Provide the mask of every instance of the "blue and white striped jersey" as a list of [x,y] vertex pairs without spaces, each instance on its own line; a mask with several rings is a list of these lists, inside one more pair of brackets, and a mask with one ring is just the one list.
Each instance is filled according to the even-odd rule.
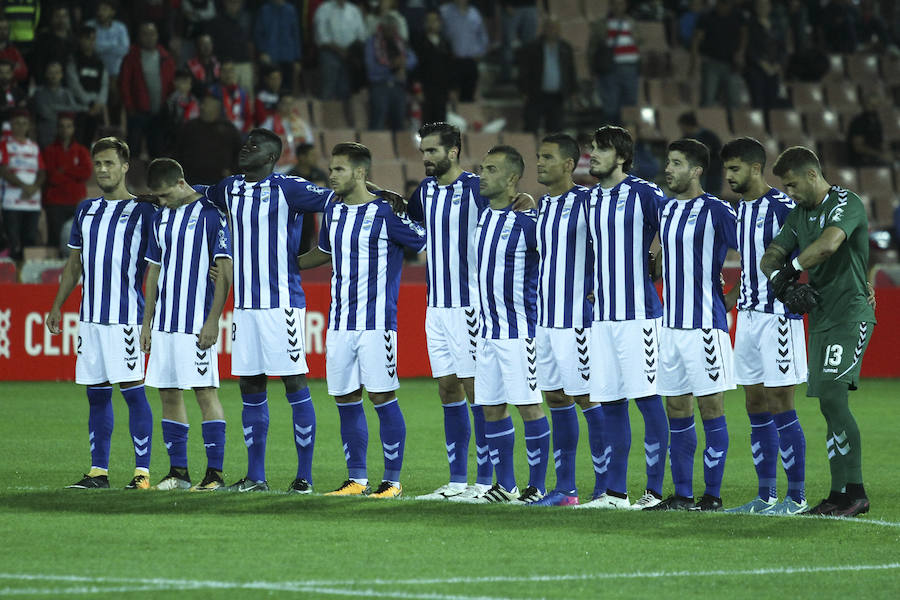
[[153,228],[146,255],[147,261],[161,266],[157,287],[158,293],[154,319],[154,328],[159,331],[199,334],[211,307],[216,285],[209,279],[208,272],[217,257],[232,258],[231,241],[226,217],[206,198],[201,198],[176,209],[161,208],[153,218]]
[[580,328],[589,327],[592,319],[590,302],[587,297],[593,276],[585,214],[587,208],[588,188],[578,185],[560,196],[552,197],[546,194],[540,198],[538,205],[537,230],[538,251],[540,255],[538,298],[538,322],[542,327],[555,328]]
[[333,271],[331,283],[331,307],[329,317],[329,330],[397,330],[397,304],[403,259],[403,246],[421,253],[425,245],[425,233],[422,227],[408,219],[395,215],[390,204],[381,198],[360,205],[350,205],[339,202],[329,202],[324,215],[318,243],[320,250],[331,254]]
[[605,189],[597,185],[590,190],[588,217],[590,244],[592,251],[595,301],[593,316],[595,321],[618,321],[659,318],[662,314],[662,305],[649,271],[649,248],[659,228],[659,210],[665,196],[657,185],[629,175],[613,188]]
[[239,309],[262,309],[284,307],[305,308],[305,299],[297,259],[301,237],[304,213],[322,212],[333,194],[331,190],[319,187],[299,177],[272,174],[258,182],[248,182],[243,175],[229,176],[207,190],[207,197],[221,210],[231,216],[231,235],[234,247],[234,306]]
[[463,307],[472,306],[478,298],[474,230],[480,215],[490,202],[479,194],[480,177],[464,171],[455,181],[446,186],[440,186],[433,176],[423,180],[408,203],[408,215],[414,220],[425,225],[427,245],[427,306],[438,307]]
[[101,197],[83,201],[77,206],[68,244],[69,248],[81,250],[83,284],[80,321],[101,324],[141,324],[143,317],[144,299],[142,286],[146,267],[145,257],[147,245],[151,235],[151,221],[156,209],[153,204],[133,200],[106,200]]
[[672,198],[661,205],[660,228],[663,261],[664,327],[684,329],[718,329],[728,331],[722,286],[720,276],[728,249],[737,249],[736,214],[730,205],[710,194],[705,193],[693,199],[682,201]]
[[482,327],[482,337],[494,339],[534,338],[537,318],[536,298],[537,294],[539,262],[536,234],[537,216],[534,210],[516,212],[510,208],[499,210],[488,208],[481,214],[476,229],[477,276]]
[[741,266],[740,295],[737,305],[738,310],[751,310],[790,316],[797,319],[799,316],[790,314],[781,302],[773,296],[768,279],[759,268],[759,262],[767,247],[783,225],[788,214],[794,207],[794,203],[786,194],[775,188],[771,188],[765,195],[751,202],[741,200],[738,209],[738,249],[741,255]]

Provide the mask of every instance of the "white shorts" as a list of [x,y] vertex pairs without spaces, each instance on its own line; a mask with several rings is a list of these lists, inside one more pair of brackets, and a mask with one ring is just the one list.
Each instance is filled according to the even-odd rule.
[[232,328],[232,374],[238,376],[250,376],[264,374],[272,376],[284,376],[306,374],[308,370],[305,355],[305,308],[290,307],[267,309],[235,309],[233,313]]
[[594,366],[591,389],[591,402],[610,402],[627,398],[637,399],[657,394],[657,381],[659,374],[659,333],[662,318],[619,321],[593,321],[591,328],[592,362]]
[[728,333],[718,329],[677,329],[662,327],[660,331],[660,367],[658,388],[660,395],[673,396],[693,394],[696,398],[736,388],[733,371],[733,351]]
[[549,328],[537,326],[536,335],[537,361],[537,376],[540,389],[546,391],[563,390],[567,395],[576,396],[587,395],[590,391],[590,328]]
[[506,404],[521,405],[540,404],[542,400],[541,392],[538,388],[536,370],[537,355],[534,338],[504,339],[493,339],[479,338],[478,347],[478,358],[475,371],[475,403],[481,405],[499,405]]
[[84,385],[94,385],[106,382],[117,383],[142,381],[144,377],[145,357],[140,348],[140,325],[103,324],[79,322],[78,339],[76,347],[76,383]]
[[481,326],[479,310],[476,306],[449,308],[428,306],[426,311],[425,328],[427,346],[433,377],[437,378],[452,374],[460,378],[468,378],[475,376],[476,364],[475,359]]
[[198,335],[174,332],[151,331],[151,350],[147,368],[146,385],[157,388],[183,389],[219,387],[218,358],[216,345],[202,351],[197,345]]
[[399,387],[397,372],[397,348],[395,331],[366,330],[360,331],[333,330],[328,329],[326,341],[326,375],[329,395],[341,396],[354,392],[363,386],[370,392],[378,393],[394,391]]
[[762,384],[767,387],[778,387],[795,385],[806,381],[808,371],[804,329],[802,320],[788,318],[782,315],[753,311],[742,310],[738,312],[734,350],[735,382],[741,385]]

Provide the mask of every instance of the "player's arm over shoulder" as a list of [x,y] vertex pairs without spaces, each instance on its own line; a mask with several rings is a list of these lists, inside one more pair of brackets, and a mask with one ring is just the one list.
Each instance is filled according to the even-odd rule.
[[302,178],[290,176],[276,176],[285,193],[285,198],[289,206],[295,210],[302,212],[323,212],[330,201],[334,196],[334,192],[327,188],[320,187]]

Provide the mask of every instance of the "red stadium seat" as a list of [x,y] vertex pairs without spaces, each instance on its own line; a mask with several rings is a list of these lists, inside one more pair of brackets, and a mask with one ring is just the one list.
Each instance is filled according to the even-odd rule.
[[394,191],[401,194],[405,194],[405,187],[406,177],[403,163],[396,160],[383,160],[373,159],[372,172],[370,176],[373,182],[382,188]]
[[806,130],[809,135],[821,140],[832,140],[839,139],[843,140],[843,135],[839,118],[838,113],[832,110],[824,109],[820,108],[804,113],[806,124]]
[[860,53],[846,56],[847,72],[849,79],[861,83],[865,81],[879,80],[881,77],[879,70],[878,56],[874,54]]
[[317,126],[323,129],[347,129],[351,127],[350,120],[344,102],[337,100],[327,100],[318,102],[318,110],[315,115]]
[[804,145],[808,141],[808,137],[803,129],[801,113],[793,109],[773,109],[769,111],[769,130],[770,134],[787,145]]
[[421,162],[421,155],[416,137],[405,131],[397,131],[394,137],[397,154],[403,160]]
[[857,193],[859,189],[858,182],[858,176],[856,168],[836,168],[832,167],[827,170],[829,182],[840,186]]
[[[499,143],[499,139],[497,134],[489,133],[465,133],[463,141],[463,156],[467,164],[477,165],[488,150]],[[526,161],[530,159],[532,155],[527,155],[522,151]]]
[[859,191],[871,197],[876,219],[878,223],[890,225],[893,219],[893,206],[898,197],[894,184],[894,179],[892,171],[889,167],[864,167],[859,170]]
[[352,129],[341,128],[343,129],[323,129],[321,133],[322,143],[322,153],[324,157],[329,158],[332,150],[336,144],[344,142],[357,142],[357,132]]
[[848,165],[846,141],[838,139],[819,139],[818,144],[818,155],[824,171]]
[[826,94],[829,107],[840,111],[844,110],[859,111],[860,101],[857,86],[853,83],[845,81],[829,83],[826,87]]
[[679,116],[687,111],[682,107],[659,106],[656,111],[656,120],[658,128],[664,141],[670,142],[682,137],[681,131],[677,123]]
[[711,130],[724,142],[731,137],[727,114],[725,109],[721,107],[700,107],[695,110],[697,120],[701,127]]
[[829,69],[824,76],[822,82],[843,81],[845,78],[845,74],[844,59],[842,55],[838,54],[831,54],[829,57]]
[[395,159],[396,155],[394,149],[393,136],[391,132],[387,131],[360,131],[359,136],[359,142],[367,147],[371,151],[373,158],[373,162],[387,161]]
[[790,85],[790,93],[793,106],[797,109],[803,111],[814,109],[821,109],[824,105],[824,95],[821,85],[814,83],[804,83],[798,82]]

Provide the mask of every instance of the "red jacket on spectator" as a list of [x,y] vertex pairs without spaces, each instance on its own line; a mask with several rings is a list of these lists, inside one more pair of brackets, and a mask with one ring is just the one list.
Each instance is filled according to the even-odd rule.
[[47,177],[47,186],[44,198],[44,205],[67,205],[74,206],[87,197],[86,183],[92,175],[92,161],[89,150],[84,146],[74,141],[65,149],[60,141],[56,140],[44,149],[43,155]]
[[[143,112],[150,112],[150,101],[141,63],[141,46],[133,45],[122,61],[119,80],[122,102],[128,113]],[[161,92],[160,107],[165,106],[166,101],[174,90],[175,62],[166,50],[161,46],[157,46],[160,57]]]

